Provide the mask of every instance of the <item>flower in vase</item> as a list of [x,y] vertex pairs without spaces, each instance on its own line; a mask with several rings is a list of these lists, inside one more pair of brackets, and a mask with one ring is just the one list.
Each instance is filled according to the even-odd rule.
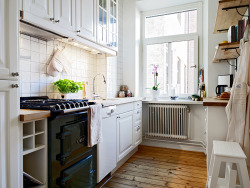
[[152,73],[154,76],[154,84],[152,88],[152,90],[158,90],[159,83],[157,83],[158,72],[157,72],[159,65],[155,65],[154,63]]

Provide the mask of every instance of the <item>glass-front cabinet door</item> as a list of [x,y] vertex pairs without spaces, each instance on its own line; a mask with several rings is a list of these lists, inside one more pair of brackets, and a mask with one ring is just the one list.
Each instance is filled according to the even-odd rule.
[[97,28],[98,28],[97,32],[98,32],[97,36],[97,40],[99,43],[104,45],[115,50],[117,50],[118,44],[118,0],[98,0],[98,21]]
[[109,7],[110,7],[109,10],[109,46],[115,49],[117,49],[118,45],[118,0],[110,0]]
[[107,21],[108,13],[108,0],[98,0],[98,17],[97,30],[98,34],[97,39],[98,42],[104,45],[107,45],[108,43],[108,25]]

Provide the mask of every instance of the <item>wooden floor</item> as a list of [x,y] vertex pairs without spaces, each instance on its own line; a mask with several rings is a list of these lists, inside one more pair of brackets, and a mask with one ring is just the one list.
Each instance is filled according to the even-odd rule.
[[129,188],[133,187],[154,188],[160,188],[164,187],[179,188],[186,187],[184,188],[198,187],[205,188],[206,186],[207,171],[206,166],[206,158],[203,153],[186,151],[153,147],[145,146],[139,146],[139,150],[123,165],[103,187],[106,188]]

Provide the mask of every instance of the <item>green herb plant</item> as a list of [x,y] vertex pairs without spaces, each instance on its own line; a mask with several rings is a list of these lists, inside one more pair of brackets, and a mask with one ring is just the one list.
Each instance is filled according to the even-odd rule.
[[54,85],[58,88],[59,92],[64,94],[69,93],[77,93],[78,91],[83,89],[83,84],[80,82],[76,82],[72,80],[65,79],[63,80],[59,79],[58,81],[54,82]]

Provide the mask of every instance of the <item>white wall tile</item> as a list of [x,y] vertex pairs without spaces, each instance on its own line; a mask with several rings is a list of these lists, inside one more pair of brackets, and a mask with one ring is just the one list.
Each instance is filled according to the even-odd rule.
[[38,83],[31,83],[31,94],[39,94],[40,90],[40,84]]
[[39,73],[32,73],[31,71],[31,83],[39,83],[40,82],[40,78]]

